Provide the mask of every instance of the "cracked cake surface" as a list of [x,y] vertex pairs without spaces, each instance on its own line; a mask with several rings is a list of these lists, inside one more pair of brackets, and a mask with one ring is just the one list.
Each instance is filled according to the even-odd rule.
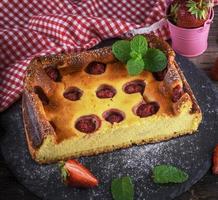
[[40,163],[47,163],[69,158],[96,154],[116,150],[116,149],[128,147],[134,144],[141,144],[161,141],[165,140],[196,131],[201,120],[202,116],[200,109],[194,96],[184,76],[174,58],[175,54],[171,48],[167,43],[152,35],[146,35],[150,47],[160,49],[166,54],[168,61],[166,69],[161,72],[153,73],[144,70],[140,75],[134,76],[128,75],[125,65],[117,60],[113,55],[110,47],[93,50],[75,54],[63,54],[37,58],[32,61],[28,69],[24,88],[22,109],[26,135],[30,152],[33,158]]

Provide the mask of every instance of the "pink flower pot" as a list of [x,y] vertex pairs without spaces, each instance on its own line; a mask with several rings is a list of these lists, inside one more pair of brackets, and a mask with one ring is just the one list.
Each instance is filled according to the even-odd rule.
[[207,49],[208,43],[208,36],[211,23],[214,17],[214,11],[215,10],[211,9],[211,14],[209,19],[205,22],[204,26],[198,28],[188,29],[179,27],[173,24],[168,20],[168,24],[172,41],[172,46],[175,51],[180,54],[187,57],[192,57],[197,56],[201,54]]

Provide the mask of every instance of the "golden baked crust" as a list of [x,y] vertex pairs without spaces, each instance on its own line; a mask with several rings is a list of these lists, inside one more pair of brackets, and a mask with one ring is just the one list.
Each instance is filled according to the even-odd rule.
[[[167,55],[168,61],[168,69],[162,81],[156,81],[153,75],[149,72],[144,72],[138,76],[131,77],[127,73],[124,65],[116,60],[113,55],[110,47],[74,54],[63,54],[45,57],[41,57],[33,60],[28,68],[25,82],[22,107],[24,124],[29,149],[33,159],[41,163],[47,163],[69,158],[96,154],[130,146],[134,144],[141,144],[155,142],[165,140],[196,131],[200,122],[202,117],[200,109],[194,96],[183,74],[174,59],[175,55],[173,50],[167,43],[156,37],[151,35],[146,36],[150,47],[161,49]],[[94,133],[85,133],[75,128],[75,122],[82,116],[91,115],[94,114],[99,117],[101,125]],[[133,108],[144,101],[147,102],[157,102],[160,106],[158,111],[151,116],[143,118],[138,117]],[[135,80],[141,80],[145,81],[145,88],[143,93],[126,94],[123,90],[124,84]],[[116,94],[113,98],[105,99],[97,98],[95,93],[98,87],[103,84],[111,85],[115,88]],[[119,123],[110,124],[104,117],[104,111],[114,109],[120,110],[125,113],[124,120]],[[93,62],[100,62],[106,64],[106,72],[100,75],[90,75],[85,71],[88,64]],[[65,90],[73,86],[77,87],[83,91],[81,99],[77,101],[71,101],[63,96]],[[45,68],[50,65],[57,68],[61,76],[61,81],[53,81],[48,75]],[[178,86],[184,89],[180,98],[172,101],[172,97],[174,90]],[[148,133],[144,136],[139,129]],[[161,125],[159,126],[154,127],[155,122]],[[39,98],[42,92],[45,97]],[[185,123],[187,127],[182,127]]]

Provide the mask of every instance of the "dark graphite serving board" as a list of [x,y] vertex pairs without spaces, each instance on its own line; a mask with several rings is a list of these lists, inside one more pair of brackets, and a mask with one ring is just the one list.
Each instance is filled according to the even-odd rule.
[[[21,102],[19,101],[1,115],[0,120],[4,135],[1,139],[0,144],[3,156],[16,177],[23,185],[38,196],[44,199],[63,200],[107,200],[112,199],[110,191],[111,179],[128,175],[132,177],[135,187],[135,200],[169,200],[179,195],[188,189],[206,173],[211,164],[212,151],[217,141],[216,131],[218,130],[217,116],[218,110],[218,102],[215,90],[211,83],[205,75],[186,59],[177,55],[177,61],[179,62],[184,73],[193,90],[203,112],[203,120],[197,134],[182,137],[159,143],[138,146],[90,157],[83,157],[78,160],[88,167],[100,180],[99,187],[92,189],[77,189],[68,187],[62,184],[60,178],[60,173],[57,164],[44,165],[40,165],[34,162],[31,158],[28,151],[24,134],[21,110]],[[171,164],[183,169],[188,173],[190,177],[188,181],[182,184],[162,186],[152,182],[151,175],[152,167],[159,164]]]

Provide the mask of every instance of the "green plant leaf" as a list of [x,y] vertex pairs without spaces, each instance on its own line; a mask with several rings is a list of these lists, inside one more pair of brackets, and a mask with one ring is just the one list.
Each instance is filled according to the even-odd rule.
[[130,42],[126,40],[120,40],[116,42],[112,45],[112,51],[116,58],[122,62],[126,63],[130,58],[130,53],[131,49],[130,46]]
[[200,16],[203,18],[201,19],[206,19],[206,11],[204,10],[202,10]]
[[166,67],[167,63],[167,58],[165,54],[160,50],[159,49],[149,48],[146,53],[143,59],[144,61],[144,69],[149,71],[152,72],[156,72],[161,71]]
[[132,39],[130,43],[131,49],[131,51],[134,51],[140,54],[144,55],[146,53],[148,46],[148,45],[147,41],[145,37],[141,35],[138,35],[136,36]]
[[61,163],[60,161],[58,165],[61,173],[61,178],[64,183],[68,182],[67,181],[67,179],[69,175],[67,169],[65,169],[65,164],[62,160]]
[[143,56],[139,53],[135,51],[131,51],[130,54],[131,58],[136,59],[136,58],[141,59],[142,57]]
[[129,75],[137,75],[139,74],[145,69],[152,72],[156,72],[161,71],[166,67],[167,61],[166,55],[161,51],[158,49],[154,49],[148,48],[148,44],[146,39],[145,37],[141,35],[136,35],[130,42],[126,40],[121,40],[114,43],[112,47],[112,51],[116,58],[122,62],[127,63],[126,67],[128,71]]
[[132,76],[140,74],[144,69],[144,62],[142,58],[141,59],[139,58],[133,59],[133,58],[129,60],[128,61],[126,67],[129,75],[134,75]]
[[170,183],[180,183],[184,182],[189,179],[187,178],[189,177],[187,173],[181,170],[176,167],[169,165],[157,165],[159,166],[155,166],[153,170],[153,179],[155,183],[163,184]]
[[134,186],[130,177],[126,176],[127,177],[118,178],[113,180],[112,182],[111,189],[112,195],[114,200],[133,200],[134,194]]
[[198,1],[188,0],[186,6],[187,7],[189,12],[193,15],[194,15],[196,19],[206,19],[209,9],[211,5],[210,6],[210,2],[200,1]]
[[178,3],[174,3],[176,4],[171,5],[170,9],[170,13],[174,15],[176,15],[178,11],[179,7]]
[[180,6],[179,6],[178,2],[176,3],[171,4],[170,9],[170,13],[168,17],[170,18],[168,19],[171,19],[175,24],[177,22],[178,14],[178,10]]

